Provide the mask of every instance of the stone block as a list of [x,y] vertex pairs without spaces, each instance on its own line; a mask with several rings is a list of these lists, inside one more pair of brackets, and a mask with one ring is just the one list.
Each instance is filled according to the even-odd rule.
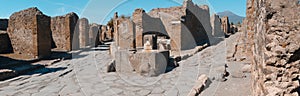
[[115,64],[116,68],[116,72],[122,73],[126,72],[124,73],[128,72],[126,73],[131,72],[135,71],[134,70],[129,60],[129,51],[125,50],[119,50],[115,52],[115,60],[116,66]]
[[130,57],[130,61],[132,66],[136,72],[144,76],[157,76],[165,72],[168,64],[169,56],[169,51],[157,51],[153,50],[155,51],[145,52],[138,52],[135,54],[131,54]]
[[196,83],[192,89],[189,93],[188,96],[198,96],[203,90],[209,86],[211,82],[207,76],[203,74],[204,75],[199,76],[197,81],[196,82]]
[[35,7],[33,7],[28,9],[17,12],[11,15],[9,21],[8,33],[15,53],[20,54],[25,58],[32,59],[45,58],[51,55],[51,34],[50,23],[51,19],[50,17],[43,14],[40,10]]

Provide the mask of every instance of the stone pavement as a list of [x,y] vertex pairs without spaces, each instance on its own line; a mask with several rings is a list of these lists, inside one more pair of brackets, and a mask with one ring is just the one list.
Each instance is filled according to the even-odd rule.
[[[62,61],[43,69],[36,70],[27,74],[4,81],[0,82],[0,94],[4,96],[6,95],[39,96],[55,96],[59,95],[64,96],[125,96],[186,96],[195,84],[198,77],[202,74],[206,74],[212,81],[211,85],[205,90],[211,94],[208,95],[219,95],[210,93],[220,89],[218,85],[222,83],[217,80],[222,72],[218,70],[226,64],[226,49],[225,42],[222,42],[217,45],[209,47],[183,61],[179,62],[180,66],[169,72],[156,77],[144,77],[134,74],[122,74],[114,72],[107,73],[107,65],[112,61],[107,50],[97,50],[87,49],[78,53],[73,53],[73,59],[67,60],[62,60]],[[230,88],[230,84],[226,86]]]

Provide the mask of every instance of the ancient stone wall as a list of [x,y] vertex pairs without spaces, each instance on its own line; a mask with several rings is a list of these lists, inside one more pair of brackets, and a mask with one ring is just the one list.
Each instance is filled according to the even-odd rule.
[[222,24],[222,28],[224,33],[226,34],[230,34],[230,25],[228,16],[225,16],[221,18]]
[[[144,33],[146,28],[147,29],[146,25],[148,25],[146,23],[151,21],[152,27],[148,27],[153,30],[151,31],[155,31],[159,30],[162,31],[166,31],[171,40],[171,49],[173,52],[177,51],[190,49],[194,48],[198,45],[209,44],[209,38],[213,36],[211,34],[212,28],[210,22],[210,17],[209,10],[208,6],[199,6],[195,5],[192,1],[188,0],[184,2],[183,6],[166,8],[160,8],[152,9],[148,14],[144,15],[142,13],[142,20],[143,24],[142,29]],[[159,25],[162,24],[163,27],[155,27],[155,25]],[[160,19],[161,23],[160,22],[154,22],[158,20],[155,19]],[[148,16],[149,14],[151,20],[149,20]],[[138,37],[138,33],[137,31],[137,35]],[[137,13],[139,12],[134,12]]]
[[115,42],[116,40],[116,45],[119,46],[119,49],[126,49],[128,50],[135,49],[135,32],[134,27],[135,27],[133,22],[128,18],[119,18],[118,21],[119,22],[118,29],[116,29],[120,31],[116,32],[115,37],[116,35]]
[[89,42],[89,23],[88,19],[84,18],[80,18],[82,19],[79,19],[79,40],[80,48],[86,48],[84,47],[88,46]]
[[135,25],[136,35],[135,40],[136,38],[136,47],[143,47],[143,42],[142,31],[143,33],[142,19],[143,15],[144,15],[146,14],[144,10],[142,9],[136,9],[133,14],[132,17],[133,17],[133,21]]
[[253,64],[252,68],[253,80],[253,96],[263,96],[267,95],[274,96],[281,96],[285,95],[298,96],[299,94],[299,73],[300,65],[299,67],[300,60],[299,56],[300,56],[299,32],[300,32],[300,14],[299,12],[300,8],[298,0],[290,0],[286,1],[278,0],[247,0],[247,32],[248,44],[251,45],[247,47],[248,52],[253,55]]
[[106,41],[107,27],[108,26],[102,25],[100,27],[101,34],[100,37],[100,41]]
[[[212,28],[210,22],[210,15],[209,13],[208,6],[204,5],[204,6],[200,7],[195,4],[190,0],[186,0],[183,5],[185,9],[185,15],[183,23],[188,29],[189,30],[182,30],[183,34],[187,34],[189,32],[191,33],[197,45],[201,45],[208,44],[210,43],[208,39],[212,37]],[[205,6],[207,7],[207,8],[203,7]],[[204,8],[203,10],[202,7]],[[189,48],[184,48],[187,49]]]
[[0,19],[0,30],[7,30],[8,26],[8,19]]
[[[162,21],[160,21],[164,27],[162,27],[163,31],[165,30],[166,31],[168,36],[170,37],[171,41],[170,43],[171,49],[172,54],[179,54],[182,46],[181,41],[182,38],[181,33],[181,29],[183,25],[181,21],[181,17],[184,16],[184,10],[181,6],[179,7],[161,8],[152,9],[148,14],[153,18],[158,18]],[[183,38],[185,39],[194,39],[192,38]],[[194,43],[193,41],[192,45]],[[194,40],[189,40],[192,41]],[[184,40],[186,41],[188,40]]]
[[213,14],[211,17],[211,21],[209,22],[211,22],[212,30],[212,37],[209,37],[210,43],[211,45],[215,45],[219,43],[221,41],[225,39],[224,37],[225,37],[224,33],[222,29],[222,27],[221,20],[217,14]]
[[[51,18],[51,26],[52,36],[54,43],[56,47],[55,50],[62,51],[71,51],[72,49],[72,43],[79,43],[77,42],[72,42],[74,37],[77,39],[78,39],[78,35],[76,36],[74,36],[75,34],[74,35],[76,27],[75,29],[78,19],[78,15],[77,17],[76,13],[69,13],[64,16],[59,16]],[[77,46],[79,45],[77,44],[76,44]]]
[[45,15],[39,10],[35,7],[27,9],[15,13],[10,16],[9,23],[8,32],[14,51],[16,54],[20,54],[24,56],[24,58],[33,59],[41,58],[50,56],[51,50],[51,40],[50,17]]
[[153,9],[148,13],[151,17],[158,18],[162,17],[161,14],[162,13],[166,13],[173,18],[177,18],[178,19],[182,17],[180,16],[183,16],[185,12],[184,13],[184,8],[181,6],[176,6],[178,7],[163,8],[157,8]]
[[114,29],[110,26],[108,26],[107,29],[107,33],[106,38],[109,40],[113,40],[114,34]]
[[213,14],[211,17],[212,31],[212,36],[215,37],[224,37],[224,33],[221,27],[222,26],[221,21],[221,20],[217,14]]
[[93,47],[98,45],[99,43],[100,45],[99,37],[100,25],[95,24],[91,24],[89,28],[90,28],[89,31],[89,42],[90,46],[94,46]]

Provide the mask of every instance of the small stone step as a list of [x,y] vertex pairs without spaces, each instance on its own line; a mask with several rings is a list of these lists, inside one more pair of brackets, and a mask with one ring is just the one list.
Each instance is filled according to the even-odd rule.
[[0,69],[0,81],[13,77],[17,75],[15,71],[8,69]]

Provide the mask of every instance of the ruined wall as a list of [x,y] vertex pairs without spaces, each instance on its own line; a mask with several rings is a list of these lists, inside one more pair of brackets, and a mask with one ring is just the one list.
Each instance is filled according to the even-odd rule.
[[[210,38],[212,37],[212,28],[210,22],[210,16],[208,8],[209,7],[205,5],[200,7],[195,4],[190,0],[186,0],[183,4],[183,7],[186,8],[185,11],[185,15],[183,24],[189,29],[187,30],[182,30],[183,34],[187,34],[189,32],[191,33],[197,45],[199,45],[210,44],[209,39]],[[190,49],[188,48],[183,48],[186,49]]]
[[143,47],[143,42],[142,31],[143,33],[142,18],[144,14],[146,14],[144,10],[142,9],[136,9],[133,14],[132,17],[133,21],[135,25],[136,35],[135,39],[136,41],[136,47],[140,47],[139,48]]
[[100,25],[95,24],[91,24],[89,28],[90,28],[89,31],[89,45],[93,47],[98,46],[96,45],[100,44],[99,37],[100,31],[99,33],[100,29]]
[[[176,51],[185,50],[194,48],[198,45],[209,44],[209,38],[213,36],[211,34],[212,28],[210,23],[210,19],[209,10],[208,6],[198,6],[194,4],[191,0],[187,0],[186,2],[185,0],[183,6],[166,8],[159,8],[153,9],[147,14],[153,18],[157,18],[161,19],[164,28],[161,29],[165,29],[171,39],[171,51],[175,52]],[[154,25],[159,25],[155,23]],[[152,20],[150,21],[154,21],[156,20]]]
[[88,46],[89,42],[89,23],[88,19],[84,18],[80,18],[82,19],[79,19],[79,40],[80,48],[84,48],[84,47]]
[[128,50],[135,49],[135,36],[136,38],[135,34],[134,23],[128,18],[119,18],[118,21],[119,23],[118,28],[118,32],[116,32],[115,37],[116,35],[115,42],[116,40],[116,45],[119,46],[119,49],[126,49]]
[[[178,6],[178,7],[162,8],[155,8],[151,10],[148,14],[152,17],[157,18],[164,17],[161,15],[167,15],[172,17],[170,18],[177,19],[175,18],[179,19],[185,14],[184,9],[182,6]],[[166,14],[160,14],[162,13],[168,13]]]
[[107,27],[108,26],[102,25],[101,25],[100,29],[101,33],[100,37],[100,41],[106,41]]
[[27,9],[15,13],[10,16],[9,22],[8,33],[15,53],[20,54],[24,56],[24,58],[33,59],[41,58],[50,56],[51,50],[51,40],[50,17],[45,15],[39,10],[35,7]]
[[212,36],[215,37],[224,37],[224,33],[221,27],[222,26],[221,21],[221,20],[217,14],[213,14],[211,17],[212,32]]
[[222,28],[224,33],[228,35],[229,35],[231,31],[230,30],[230,25],[228,16],[225,16],[221,18],[222,24]]
[[300,8],[298,0],[290,0],[286,1],[278,0],[247,0],[247,32],[248,44],[251,45],[247,47],[248,54],[252,54],[253,58],[253,65],[252,69],[253,79],[253,96],[263,96],[268,95],[272,96],[279,95],[281,96],[286,95],[299,96],[299,78],[300,68],[299,64],[300,62],[299,58],[300,52],[299,36],[300,28],[300,14],[299,12]]
[[114,34],[114,30],[111,26],[107,26],[106,37],[105,37],[107,41],[109,41],[113,40]]
[[[181,6],[179,7],[161,8],[152,9],[148,14],[153,18],[160,18],[161,21],[164,27],[163,29],[166,31],[171,40],[170,44],[171,48],[171,54],[178,54],[179,56],[182,45],[181,42],[182,41],[181,30],[182,26],[181,17],[184,16],[184,10]],[[185,39],[194,39],[192,38],[183,38]],[[193,41],[192,45],[194,43]],[[186,41],[188,40],[184,40]]]
[[[79,43],[77,42],[72,42],[74,37],[77,39],[78,39],[78,35],[74,36],[75,29],[78,20],[78,16],[74,13],[69,13],[63,16],[59,16],[51,18],[51,26],[52,36],[54,43],[56,47],[55,50],[62,51],[71,51],[72,49],[72,43]],[[77,46],[79,45],[77,44],[76,44]]]

